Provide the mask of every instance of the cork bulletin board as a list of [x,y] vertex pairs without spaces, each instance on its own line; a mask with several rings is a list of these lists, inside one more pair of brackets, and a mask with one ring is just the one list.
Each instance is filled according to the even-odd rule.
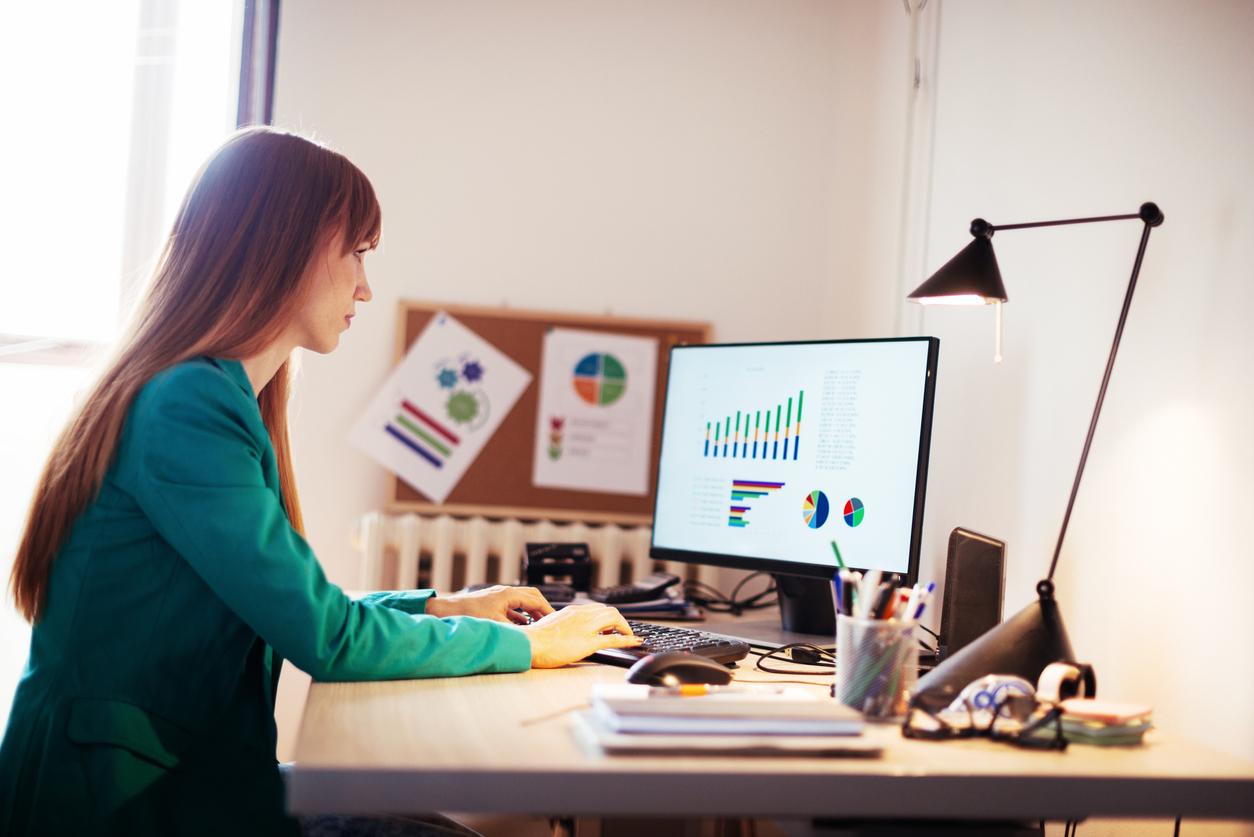
[[[399,477],[393,476],[389,510],[529,519],[574,520],[593,523],[649,524],[652,518],[656,472],[669,350],[673,345],[709,342],[711,329],[709,323],[578,315],[507,308],[474,307],[402,300],[398,314],[396,361],[400,360],[437,312],[444,311],[530,372],[534,378],[442,505],[434,503]],[[566,328],[656,339],[657,343],[657,367],[651,435],[652,441],[647,494],[643,496],[540,487],[532,482],[537,413],[544,336],[551,328]]]

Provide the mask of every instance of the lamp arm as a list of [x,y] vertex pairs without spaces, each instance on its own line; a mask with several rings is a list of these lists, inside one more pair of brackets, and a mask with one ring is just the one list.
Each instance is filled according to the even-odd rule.
[[1164,218],[1157,206],[1151,203],[1145,203],[1138,214],[1023,225],[997,228],[1006,229],[1043,225],[1140,218],[1145,223],[1122,306],[1106,366],[1069,497],[1047,577],[1036,587],[1043,598],[1051,598],[1053,591],[1052,581],[1079,488],[1106,393],[1137,281],[1152,228],[1161,224]]
[[1000,225],[986,225],[989,232],[1004,230],[1013,230],[1042,227],[1066,225],[1125,220],[1140,219],[1144,220],[1144,215],[1140,213],[1118,215],[1034,222]]

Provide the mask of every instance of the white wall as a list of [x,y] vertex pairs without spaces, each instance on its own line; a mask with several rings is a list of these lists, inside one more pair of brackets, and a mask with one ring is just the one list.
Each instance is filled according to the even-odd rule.
[[[894,288],[906,90],[906,17],[896,3],[438,3],[302,2],[283,6],[277,99],[278,123],[314,132],[346,152],[374,179],[385,209],[385,245],[369,262],[376,295],[335,355],[308,358],[295,420],[298,466],[312,541],[336,580],[355,582],[347,541],[352,519],[384,501],[384,475],[342,441],[357,409],[388,369],[396,300],[400,297],[712,320],[721,339],[887,334],[899,302]],[[1243,649],[1254,622],[1245,601],[1254,580],[1243,524],[1253,500],[1249,316],[1254,258],[1254,97],[1249,96],[1254,7],[1245,2],[933,2],[938,65],[923,87],[935,100],[930,193],[922,236],[933,269],[965,243],[968,220],[980,214],[996,223],[1134,211],[1144,199],[1160,203],[1168,221],[1154,233],[1057,582],[1077,653],[1097,664],[1105,695],[1152,701],[1164,728],[1246,756],[1254,753],[1254,656]],[[1022,606],[1048,562],[1136,245],[1139,226],[1129,223],[1001,233],[995,241],[1008,287],[1006,363],[991,365],[991,310],[912,310],[906,321],[943,338],[923,563],[925,574],[942,577],[945,536],[959,524],[1008,540],[1007,606]],[[790,288],[800,304],[766,306],[776,288]]]
[[733,340],[855,336],[889,332],[896,304],[881,292],[894,278],[903,137],[907,18],[900,5],[815,0],[774,3],[724,2],[591,3],[562,0],[520,3],[343,2],[285,2],[280,32],[276,124],[311,132],[348,154],[373,179],[385,211],[384,245],[367,261],[375,293],[334,355],[307,358],[293,418],[302,499],[311,541],[333,578],[348,585],[357,581],[347,541],[353,519],[385,501],[385,474],[344,443],[348,427],[391,363],[396,304],[400,298],[713,321],[717,338]]
[[[1247,646],[1254,633],[1254,560],[1248,532],[1254,498],[1250,314],[1254,300],[1254,94],[1254,3],[1197,2],[947,2],[941,5],[933,177],[927,261],[934,270],[968,241],[967,223],[979,215],[995,223],[1134,212],[1145,199],[1159,203],[1167,221],[1153,233],[1057,578],[1059,596],[1077,655],[1096,664],[1104,696],[1152,702],[1162,728],[1246,757],[1254,756],[1254,655]],[[1009,295],[1005,364],[992,365],[992,310],[927,309],[920,330],[942,337],[924,560],[940,575],[946,533],[959,523],[1008,540],[1007,606],[1014,610],[1031,599],[1033,584],[1047,569],[1139,238],[1139,222],[998,233],[993,239]]]

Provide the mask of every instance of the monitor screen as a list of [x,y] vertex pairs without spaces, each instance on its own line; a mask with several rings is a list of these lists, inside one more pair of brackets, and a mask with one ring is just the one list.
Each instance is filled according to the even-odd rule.
[[817,577],[830,577],[836,564],[830,542],[836,541],[848,567],[899,573],[911,584],[916,578],[924,502],[938,339],[912,338],[675,347],[671,350],[659,458],[651,555],[656,558]]

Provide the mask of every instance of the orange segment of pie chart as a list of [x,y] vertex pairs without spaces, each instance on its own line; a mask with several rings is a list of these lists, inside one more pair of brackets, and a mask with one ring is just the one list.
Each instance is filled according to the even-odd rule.
[[590,404],[595,405],[599,403],[598,393],[599,383],[598,379],[592,378],[575,377],[574,381],[574,385],[576,392],[582,400]]

